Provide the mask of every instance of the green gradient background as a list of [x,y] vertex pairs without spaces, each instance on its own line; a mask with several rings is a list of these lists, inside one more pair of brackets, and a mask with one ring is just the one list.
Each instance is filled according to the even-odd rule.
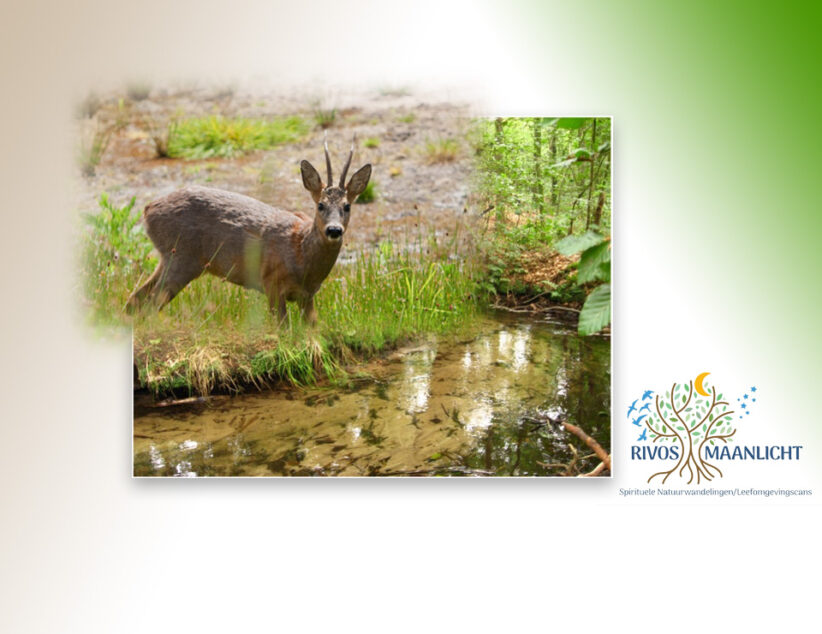
[[[819,378],[822,259],[819,179],[822,172],[822,129],[820,115],[821,10],[781,3],[763,7],[747,3],[712,3],[590,2],[550,7],[538,2],[515,2],[520,45],[533,62],[528,72],[550,86],[550,68],[570,63],[585,95],[598,91],[603,99],[593,104],[615,117],[615,361],[615,410],[621,411],[620,369],[642,373],[644,358],[631,355],[620,335],[630,332],[633,345],[642,331],[668,320],[673,342],[660,349],[671,357],[702,352],[706,371],[728,359],[749,372],[739,379],[766,382],[773,403],[767,424],[788,426],[795,437],[813,445],[822,439],[816,420],[815,397],[809,391]],[[662,306],[643,304],[639,291],[647,267],[666,266],[675,294]],[[803,471],[819,476],[820,464],[804,464]],[[649,231],[640,242],[635,234],[640,224]],[[576,113],[590,111],[583,99]],[[643,195],[643,179],[654,198]],[[642,327],[632,330],[629,322],[638,322]],[[574,54],[558,56],[560,48]],[[701,369],[686,364],[684,371]],[[654,254],[644,261],[640,253]]]
[[[760,325],[787,331],[803,343],[784,346],[784,352],[810,378],[817,369],[820,349],[819,320],[822,292],[817,275],[822,271],[822,209],[819,186],[822,169],[822,119],[821,115],[822,9],[778,3],[770,7],[755,7],[748,3],[696,2],[674,8],[653,2],[577,3],[571,14],[566,6],[557,12],[538,2],[514,2],[524,12],[516,22],[536,54],[546,41],[546,25],[560,22],[579,24],[576,53],[585,60],[579,66],[592,71],[591,80],[604,88],[606,102],[629,107],[631,123],[655,129],[660,135],[658,151],[643,146],[649,162],[665,162],[684,187],[671,192],[672,199],[660,202],[660,216],[684,198],[694,204],[687,217],[669,217],[670,235],[660,234],[660,240],[685,233],[706,252],[698,257],[708,265],[702,271],[714,286],[729,284],[750,301],[737,300],[751,312],[737,316],[741,327]],[[618,132],[618,144],[631,144],[631,137]],[[643,175],[621,173],[620,178],[637,179]]]

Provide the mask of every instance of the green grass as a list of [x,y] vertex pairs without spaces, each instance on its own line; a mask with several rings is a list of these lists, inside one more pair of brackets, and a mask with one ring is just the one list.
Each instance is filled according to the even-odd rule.
[[336,108],[325,109],[318,106],[315,106],[313,114],[316,125],[323,129],[330,128],[336,121],[338,113]]
[[178,120],[169,131],[167,152],[169,157],[191,159],[204,159],[214,157],[229,157],[256,150],[268,149],[300,139],[309,131],[309,124],[299,116],[269,119],[229,118],[214,116]]
[[376,137],[370,137],[365,139],[363,143],[364,147],[369,148],[375,148],[379,147],[380,143],[380,139]]
[[100,163],[113,134],[116,130],[116,125],[105,125],[97,121],[93,130],[89,131],[82,140],[79,150],[78,159],[82,174],[87,177],[91,177],[95,175],[96,169]]
[[402,115],[398,117],[398,121],[404,123],[411,123],[415,121],[416,117],[417,116],[413,113],[407,113],[409,114]]
[[427,162],[432,164],[439,163],[452,162],[456,160],[459,155],[460,146],[457,139],[447,138],[443,139],[431,140],[426,143],[424,150],[425,158]]
[[141,119],[140,122],[154,145],[156,156],[162,158],[170,157],[169,150],[169,141],[174,138],[177,128],[177,119],[172,117],[164,122],[149,116]]
[[269,313],[265,296],[205,274],[190,284],[161,312],[146,308],[131,321],[123,311],[128,295],[150,275],[156,263],[132,201],[119,208],[103,194],[99,213],[85,217],[83,259],[84,295],[88,319],[94,327],[106,329],[133,327],[134,357],[142,384],[157,394],[205,394],[215,390],[241,390],[244,386],[280,382],[302,386],[323,379],[346,381],[346,366],[427,333],[452,332],[468,324],[479,310],[473,264],[456,251],[457,237],[452,235],[449,242],[438,242],[433,236],[403,246],[384,241],[377,249],[357,254],[355,264],[336,266],[315,299],[319,318],[315,328],[305,327],[294,305],[289,305],[289,322],[280,328]]
[[357,204],[367,204],[373,202],[377,197],[377,185],[373,177],[368,183],[365,189],[358,197],[355,202]]

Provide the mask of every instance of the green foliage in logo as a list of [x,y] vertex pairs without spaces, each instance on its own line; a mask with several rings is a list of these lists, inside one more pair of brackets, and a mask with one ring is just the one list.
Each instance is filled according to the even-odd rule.
[[719,468],[707,461],[704,450],[706,445],[715,446],[717,442],[726,443],[733,442],[733,436],[737,433],[729,403],[723,400],[723,393],[717,394],[715,386],[706,391],[698,376],[698,381],[680,384],[674,383],[664,396],[656,394],[650,413],[643,421],[648,431],[648,439],[653,443],[679,444],[679,459],[672,468],[655,473],[648,478],[649,483],[659,475],[664,483],[673,475],[687,479],[688,484],[711,480],[723,476]]

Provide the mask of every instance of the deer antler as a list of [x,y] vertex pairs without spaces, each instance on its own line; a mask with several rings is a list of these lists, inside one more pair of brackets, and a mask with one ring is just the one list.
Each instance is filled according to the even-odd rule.
[[355,147],[356,139],[356,132],[353,137],[352,144],[348,158],[343,168],[340,180],[339,187],[345,189],[345,181],[346,175],[350,165],[353,155]]
[[[327,130],[324,136],[324,147],[325,155],[327,170],[327,187],[330,187],[332,182],[332,169],[329,154],[327,140]],[[347,170],[347,164],[346,167]]]

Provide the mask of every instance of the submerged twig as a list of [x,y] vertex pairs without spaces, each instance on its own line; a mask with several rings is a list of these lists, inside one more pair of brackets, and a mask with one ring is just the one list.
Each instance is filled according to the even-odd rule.
[[596,455],[605,465],[608,470],[611,470],[611,459],[609,454],[603,449],[599,443],[580,428],[569,423],[565,422],[563,425],[565,429],[580,438],[587,446],[593,450]]

